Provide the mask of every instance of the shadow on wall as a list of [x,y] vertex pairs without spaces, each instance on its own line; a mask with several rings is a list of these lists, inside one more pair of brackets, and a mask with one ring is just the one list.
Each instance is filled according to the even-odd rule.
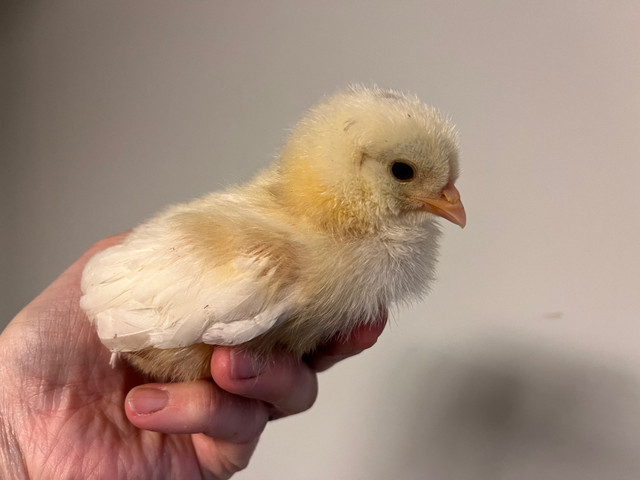
[[507,338],[471,344],[467,351],[410,352],[401,365],[394,365],[393,376],[404,371],[414,379],[404,391],[384,392],[389,404],[397,405],[397,409],[378,413],[390,427],[368,433],[372,445],[368,451],[377,453],[369,461],[380,465],[373,479],[497,480],[502,479],[531,480],[611,480],[640,478],[640,389],[637,375],[593,357],[555,347],[531,344],[516,344]]

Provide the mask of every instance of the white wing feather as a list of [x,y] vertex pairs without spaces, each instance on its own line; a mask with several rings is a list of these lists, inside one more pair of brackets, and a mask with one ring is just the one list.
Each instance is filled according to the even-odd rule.
[[280,291],[275,299],[269,289],[270,276],[264,258],[238,257],[228,264],[204,268],[188,254],[178,252],[176,248],[149,247],[150,243],[143,238],[132,240],[110,248],[94,256],[86,266],[82,281],[83,296],[80,303],[90,320],[94,322],[101,341],[114,352],[136,351],[146,347],[167,348],[181,347],[201,342],[212,344],[234,345],[246,342],[265,332],[277,323],[294,305],[286,291]]

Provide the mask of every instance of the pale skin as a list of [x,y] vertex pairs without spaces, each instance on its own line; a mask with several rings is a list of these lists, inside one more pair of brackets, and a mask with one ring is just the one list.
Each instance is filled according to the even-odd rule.
[[123,240],[120,234],[97,243],[16,316],[0,337],[0,478],[20,479],[25,478],[190,478],[226,479],[247,466],[261,433],[269,420],[306,411],[314,403],[318,390],[316,373],[373,345],[384,328],[386,318],[372,326],[359,328],[347,341],[332,341],[306,362],[283,355],[276,355],[272,362],[260,365],[235,348],[215,348],[212,359],[212,380],[166,384],[153,383],[121,361],[114,369],[109,366],[110,352],[101,344],[78,304],[82,268],[93,254]]

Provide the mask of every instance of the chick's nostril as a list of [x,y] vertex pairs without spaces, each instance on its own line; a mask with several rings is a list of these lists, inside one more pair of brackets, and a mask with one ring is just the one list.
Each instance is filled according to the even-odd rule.
[[460,194],[456,187],[452,183],[448,183],[442,190],[441,197],[450,203],[454,204],[460,201]]

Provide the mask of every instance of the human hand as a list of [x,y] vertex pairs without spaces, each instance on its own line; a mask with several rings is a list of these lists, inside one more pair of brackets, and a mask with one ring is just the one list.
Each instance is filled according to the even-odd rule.
[[0,467],[0,478],[206,478],[217,479],[228,478],[246,466],[268,420],[301,412],[309,408],[317,396],[316,373],[373,345],[385,326],[385,317],[377,325],[357,329],[348,340],[331,342],[305,363],[284,355],[278,356],[259,371],[254,370],[256,363],[239,351],[226,347],[215,348],[212,359],[212,381],[164,384],[152,383],[122,361],[114,369],[109,366],[109,352],[101,343],[78,304],[81,294],[79,285],[83,266],[94,253],[122,241],[121,235],[98,242],[16,316],[0,337]]

